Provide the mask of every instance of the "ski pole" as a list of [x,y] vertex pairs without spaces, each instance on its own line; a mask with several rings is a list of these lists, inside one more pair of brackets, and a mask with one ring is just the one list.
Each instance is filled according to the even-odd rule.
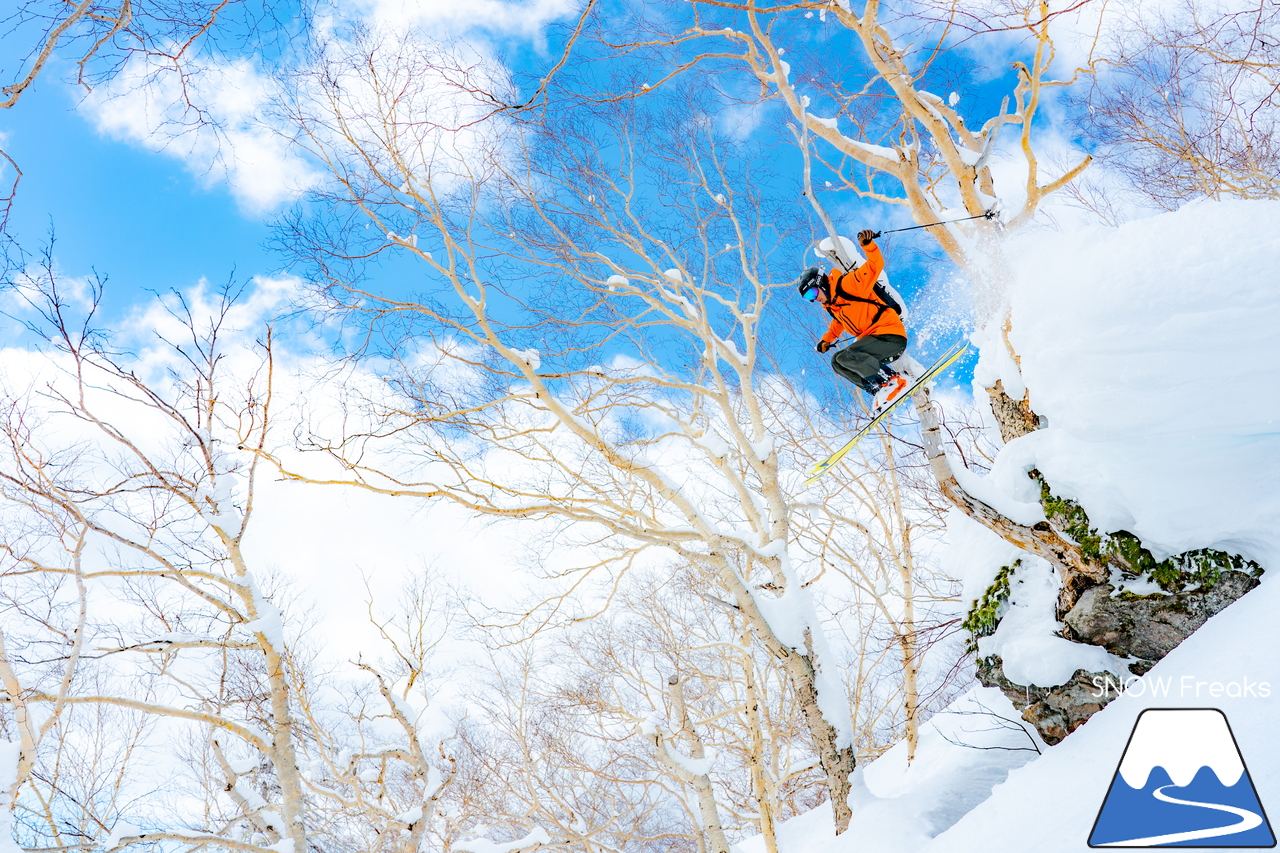
[[872,239],[877,238],[885,234],[936,226],[937,225],[948,224],[976,219],[985,219],[989,220],[994,219],[996,209],[992,208],[983,214],[960,219],[943,221],[932,223],[889,230],[881,232],[875,232]]

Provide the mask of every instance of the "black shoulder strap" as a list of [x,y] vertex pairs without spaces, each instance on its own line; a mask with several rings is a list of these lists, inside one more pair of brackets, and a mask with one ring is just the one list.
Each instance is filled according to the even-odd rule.
[[[856,296],[848,293],[842,287],[844,276],[850,273],[846,272],[837,278],[834,297],[847,301],[868,303],[877,306],[877,310],[867,328],[874,326],[889,307],[887,303],[879,300]],[[835,316],[828,305],[828,312]]]

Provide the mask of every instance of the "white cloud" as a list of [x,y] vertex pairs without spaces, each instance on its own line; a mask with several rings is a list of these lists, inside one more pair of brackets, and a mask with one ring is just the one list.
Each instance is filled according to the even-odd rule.
[[151,66],[142,57],[134,57],[108,86],[100,87],[83,100],[82,106],[102,133],[141,144],[150,150],[179,158],[209,186],[224,180],[244,211],[254,214],[272,211],[319,181],[319,174],[287,136],[261,118],[275,94],[275,83],[249,59],[199,64],[183,81],[174,69]]
[[55,261],[48,269],[40,262],[33,263],[14,275],[6,288],[0,290],[0,310],[20,318],[32,315],[36,307],[42,307],[45,301],[42,294],[52,286],[56,286],[60,298],[65,306],[77,311],[84,311],[92,307],[94,296],[94,276],[70,276],[65,274]]
[[[1037,222],[1055,227],[1070,228],[1102,222],[1113,224],[1150,215],[1157,212],[1136,195],[1126,190],[1125,180],[1095,159],[1072,184],[1042,199],[1037,206]],[[1037,159],[1038,182],[1042,185],[1054,180],[1081,162],[1087,153],[1071,136],[1071,126],[1064,117],[1046,116],[1052,120],[1043,122],[1032,140]],[[1022,210],[1026,202],[1027,162],[1016,136],[1002,137],[991,162],[991,172],[1005,218],[1012,218]]]
[[495,105],[514,98],[506,68],[483,51],[459,42],[445,46],[415,30],[382,27],[360,31],[350,39],[333,39],[325,43],[323,56],[299,77],[288,108],[312,147],[356,186],[384,183],[393,189],[421,191],[429,184],[434,194],[446,193],[459,184],[482,180],[502,151],[509,123]]
[[[110,84],[93,91],[80,105],[102,133],[140,144],[155,152],[178,158],[209,187],[224,181],[244,211],[252,215],[273,211],[323,180],[321,172],[291,138],[292,127],[272,108],[281,95],[277,81],[252,58],[189,63],[185,79],[173,67],[151,64],[141,55],[133,57]],[[538,38],[549,23],[579,10],[582,0],[534,0],[528,3],[509,3],[498,0],[360,0],[329,16],[317,15],[314,34],[329,61],[357,46],[342,33],[375,33],[385,41],[403,39],[421,52],[383,55],[384,68],[413,66],[417,76],[411,81],[418,96],[409,103],[397,100],[391,104],[400,137],[426,117],[439,128],[462,128],[478,117],[479,101],[462,98],[464,88],[425,67],[421,60],[461,68],[470,64],[480,77],[462,82],[504,85],[508,72],[484,42],[490,38]],[[437,152],[452,145],[454,155],[485,146],[471,128],[455,133],[462,138],[454,143],[439,137],[428,147]],[[381,95],[366,89],[347,93],[347,107],[364,96]],[[431,39],[454,39],[448,49],[411,33],[430,33]],[[371,97],[359,107],[386,108],[388,102]],[[368,111],[376,125],[376,110]]]
[[582,0],[533,0],[529,2],[503,2],[499,0],[391,0],[359,0],[355,7],[361,17],[374,24],[409,26],[429,25],[433,33],[453,35],[517,35],[530,38],[537,37],[549,23],[578,11],[583,5]]
[[[136,306],[134,314],[119,326],[121,342],[132,346],[145,347],[156,344],[156,334],[170,340],[180,339],[186,334],[182,318],[188,311],[196,328],[202,330],[208,329],[221,312],[221,297],[205,278],[181,294],[170,293]],[[255,276],[248,290],[227,311],[221,322],[222,336],[246,335],[245,345],[251,344],[271,320],[286,311],[307,285],[295,276],[268,277]]]

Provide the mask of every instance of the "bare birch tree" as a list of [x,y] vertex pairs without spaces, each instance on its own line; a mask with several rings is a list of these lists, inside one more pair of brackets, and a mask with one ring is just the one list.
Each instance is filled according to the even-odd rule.
[[427,666],[421,618],[386,639],[408,674],[364,662],[365,682],[350,689],[358,699],[345,709],[320,699],[312,653],[293,634],[298,622],[285,619],[285,587],[264,570],[254,571],[244,538],[254,517],[255,485],[272,420],[273,350],[269,331],[255,354],[227,347],[235,293],[173,299],[153,359],[138,359],[116,349],[94,322],[101,289],[92,288],[86,305],[63,291],[49,255],[41,275],[17,283],[38,318],[30,324],[50,345],[30,386],[5,388],[0,500],[8,521],[3,539],[6,617],[0,659],[5,731],[17,733],[12,775],[6,770],[3,805],[25,847],[104,846],[109,849],[168,842],[240,850],[305,850],[318,838],[359,850],[418,850],[453,762],[419,734],[417,717],[425,700],[413,677]]
[[[538,124],[493,119],[488,103],[510,99],[497,72],[466,66],[425,40],[370,32],[317,58],[316,70],[297,79],[289,114],[335,182],[314,201],[332,217],[292,219],[286,234],[334,309],[361,328],[361,352],[384,366],[388,393],[356,401],[342,430],[313,432],[304,446],[342,465],[339,478],[288,465],[284,475],[301,481],[352,484],[382,493],[450,501],[482,515],[556,521],[592,540],[588,563],[565,579],[564,590],[521,620],[528,632],[575,617],[584,598],[605,609],[622,573],[657,548],[710,576],[759,646],[779,661],[802,713],[840,831],[848,826],[850,781],[856,754],[848,700],[809,586],[815,566],[800,562],[795,540],[819,529],[797,524],[791,496],[813,447],[778,445],[779,419],[810,402],[772,372],[774,289],[791,285],[789,206],[770,208],[759,190],[770,178],[758,162],[745,167],[690,91],[653,111],[624,100],[557,111]],[[391,295],[360,285],[360,265],[380,255],[416,264],[423,277],[420,293]],[[388,440],[413,442],[412,464],[397,464],[378,454]],[[773,255],[781,246],[784,274],[773,272]],[[907,638],[902,661],[916,657]]]
[[745,626],[710,595],[689,594],[709,587],[693,567],[670,569],[630,573],[616,597],[609,619],[591,620],[552,632],[493,656],[494,672],[472,700],[485,711],[484,720],[471,720],[464,735],[473,767],[485,769],[482,777],[460,783],[453,796],[472,783],[487,801],[480,811],[492,816],[507,834],[520,838],[540,829],[572,848],[728,851],[730,841],[749,833],[760,833],[774,850],[774,823],[821,804],[824,792],[822,775],[788,676],[748,635],[732,636]]
[[1087,107],[1089,126],[1102,144],[1109,146],[1108,164],[1128,178],[1132,188],[1160,208],[1175,209],[1191,197],[1280,198],[1280,10],[1273,3],[1255,2],[1236,7],[1194,3],[1151,9],[1138,5],[1113,12],[1123,23],[1112,27],[1102,55],[1107,59],[1106,73],[1097,78],[1087,97],[1080,98]]
[[[190,372],[161,391],[114,362],[91,324],[100,290],[91,295],[92,305],[80,323],[48,260],[31,302],[67,374],[29,397],[25,406],[11,402],[4,480],[9,501],[68,519],[92,547],[93,570],[83,568],[84,555],[69,568],[43,565],[33,553],[18,562],[25,571],[57,575],[73,570],[79,583],[92,582],[135,602],[140,618],[150,609],[157,625],[142,617],[129,631],[114,625],[117,636],[95,636],[94,657],[131,668],[138,688],[123,694],[115,683],[104,693],[57,694],[38,692],[24,697],[27,705],[48,705],[54,714],[64,705],[123,707],[173,721],[190,721],[206,727],[213,750],[224,759],[223,747],[265,752],[282,797],[269,816],[266,802],[241,804],[270,844],[289,837],[300,849],[305,839],[280,611],[262,593],[245,562],[240,542],[252,509],[252,491],[237,494],[236,482],[246,476],[250,486],[257,467],[252,457],[236,462],[234,448],[263,441],[269,412],[269,377],[261,374],[235,402],[219,395],[218,321],[200,338],[192,315],[186,315],[193,338],[184,354]],[[232,658],[236,678],[222,679],[212,693],[199,692],[194,706],[185,702],[187,661],[210,656]],[[47,423],[39,434],[28,423],[36,412],[89,434],[73,466],[59,458],[56,428]],[[170,584],[191,597],[175,608],[159,606]],[[194,841],[204,833],[165,829],[159,836]],[[82,656],[82,629],[66,653],[69,664]],[[118,406],[129,412],[119,421],[104,412]],[[233,793],[238,772],[227,781]]]
[[[623,56],[641,52],[661,63],[648,85],[612,95],[636,98],[697,68],[740,70],[761,89],[759,101],[780,100],[796,124],[795,140],[804,153],[817,140],[816,156],[829,170],[836,188],[881,203],[903,207],[972,282],[977,323],[988,345],[1008,350],[1001,358],[1017,366],[1007,302],[1008,267],[1003,246],[1005,234],[1028,224],[1045,198],[1070,183],[1090,165],[1090,156],[1047,175],[1038,152],[1037,127],[1047,99],[1092,73],[1099,59],[1087,48],[1083,65],[1061,73],[1056,64],[1055,28],[1087,5],[1089,0],[1055,9],[1048,1],[979,3],[927,2],[892,8],[876,0],[860,4],[803,2],[764,6],[714,0],[694,0],[687,14],[674,13],[627,30],[642,35],[620,43],[605,33],[599,37]],[[939,440],[938,415],[926,394],[916,395],[928,457],[939,488],[951,503],[1010,542],[1052,562],[1063,580],[1061,607],[1070,608],[1081,589],[1106,579],[1108,569],[1089,560],[1070,536],[1052,522],[1031,526],[1018,524],[963,489]],[[1025,57],[1013,63],[1017,79],[994,114],[967,115],[957,91],[943,96],[929,89],[954,74],[960,45],[972,50],[986,38],[1014,39]],[[989,390],[992,410],[1007,441],[1038,428],[1038,418],[1027,393],[1015,401],[999,382]],[[992,166],[1007,128],[1018,134],[1011,147],[1025,174],[1020,187],[997,187]],[[814,48],[804,29],[829,21],[835,37]],[[827,219],[815,193],[808,194],[820,217]],[[967,218],[971,221],[937,224],[940,220]]]

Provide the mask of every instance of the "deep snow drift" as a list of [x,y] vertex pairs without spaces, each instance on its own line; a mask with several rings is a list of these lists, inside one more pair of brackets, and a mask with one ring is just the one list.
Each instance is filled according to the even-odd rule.
[[[1129,223],[1117,229],[1096,227],[1065,234],[1030,235],[1014,243],[1016,277],[1011,294],[1013,321],[1011,336],[1034,409],[1048,419],[1048,428],[1016,441],[1002,452],[995,474],[1014,499],[1033,500],[1033,483],[1018,475],[1033,466],[1044,472],[1058,494],[1079,501],[1099,530],[1125,529],[1139,536],[1157,557],[1207,545],[1237,552],[1267,565],[1280,565],[1280,490],[1273,485],[1280,468],[1280,349],[1276,336],[1280,323],[1280,202],[1203,202],[1192,203],[1178,212]],[[1001,347],[984,342],[978,378],[1003,377],[1008,389],[1021,383]]]
[[[1036,851],[1086,851],[1089,833],[1139,712],[1148,707],[1217,707],[1227,715],[1264,808],[1280,813],[1280,748],[1271,729],[1280,709],[1280,657],[1274,653],[1274,626],[1280,602],[1280,486],[1280,340],[1280,286],[1280,202],[1199,202],[1172,213],[1107,228],[1023,235],[1013,242],[1012,340],[1021,360],[1016,367],[997,337],[974,336],[983,353],[975,377],[987,385],[999,377],[1015,397],[1029,387],[1033,408],[1048,419],[1046,428],[1006,445],[986,479],[968,478],[983,497],[1026,520],[1039,514],[1035,485],[1024,473],[1038,467],[1058,495],[1078,501],[1101,531],[1130,530],[1158,557],[1207,546],[1240,553],[1269,569],[1261,586],[1207,624],[1123,695],[1056,747],[1040,746],[1044,754],[959,748],[951,740],[956,717],[944,714],[926,727],[915,765],[903,773],[894,749],[858,774],[868,785],[856,798],[851,831],[834,839],[823,808],[792,821],[779,833],[783,851],[989,851],[1005,844]],[[1123,671],[1104,651],[1052,637],[1052,587],[1034,561],[1026,560],[1000,631],[983,645],[1042,686],[1080,666]],[[1018,552],[961,515],[951,523],[948,568],[964,579],[966,597],[973,599]],[[1013,717],[1012,707],[995,691],[977,690],[957,704],[981,698],[988,708]],[[758,850],[756,838],[740,849]]]

